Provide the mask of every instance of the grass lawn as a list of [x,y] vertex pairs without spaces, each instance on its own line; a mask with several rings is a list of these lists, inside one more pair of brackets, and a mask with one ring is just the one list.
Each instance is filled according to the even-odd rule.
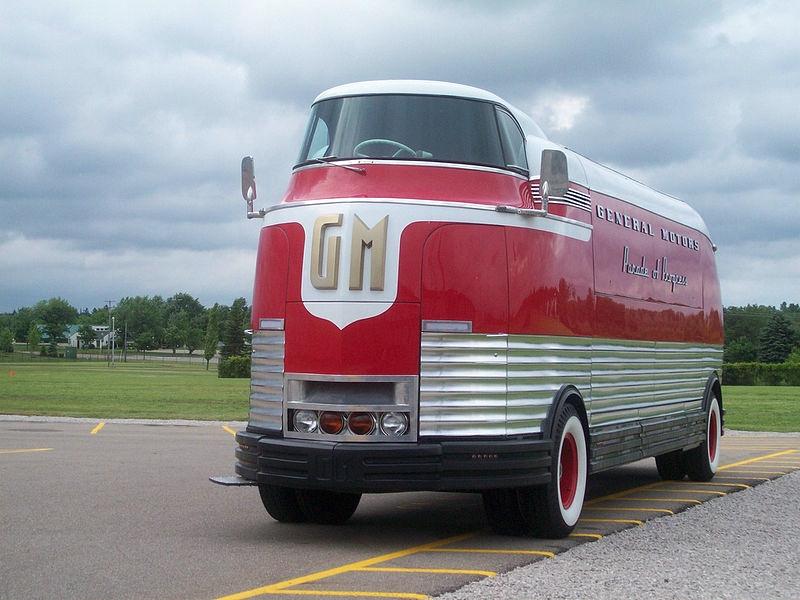
[[725,429],[752,431],[787,432],[800,432],[800,387],[776,386],[723,386],[723,405],[725,409]]
[[[63,416],[101,418],[132,418],[243,421],[247,419],[249,386],[248,379],[218,379],[215,367],[207,371],[203,364],[156,360],[119,363],[112,368],[102,361],[36,361],[0,362],[0,414]],[[800,432],[800,387],[723,386],[723,397],[726,428],[751,431]]]
[[0,362],[0,414],[37,415],[103,418],[193,419],[200,420],[247,420],[249,379],[219,379],[214,365],[207,371],[204,364],[158,361],[117,362],[114,367],[109,367],[106,362],[44,360],[44,361]]

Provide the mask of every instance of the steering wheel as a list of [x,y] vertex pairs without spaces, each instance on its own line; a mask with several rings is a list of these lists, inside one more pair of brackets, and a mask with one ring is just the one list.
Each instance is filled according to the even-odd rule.
[[395,150],[391,157],[396,158],[400,157],[403,153],[408,153],[409,157],[415,157],[416,153],[413,149],[399,142],[393,140],[376,138],[365,140],[356,145],[354,149],[354,154],[359,157],[364,158],[374,157],[365,150],[372,146],[386,145]]

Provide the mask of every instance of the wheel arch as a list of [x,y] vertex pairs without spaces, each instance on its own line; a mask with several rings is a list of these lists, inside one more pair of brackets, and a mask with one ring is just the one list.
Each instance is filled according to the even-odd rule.
[[708,378],[704,392],[703,401],[703,410],[707,412],[712,396],[716,398],[719,406],[720,414],[720,424],[724,431],[724,419],[725,411],[723,402],[722,387],[719,375],[715,370]]
[[559,390],[554,397],[546,416],[542,423],[542,432],[545,438],[552,438],[556,420],[562,409],[566,404],[570,404],[574,406],[578,412],[580,418],[586,435],[587,445],[590,441],[588,422],[588,416],[582,395],[575,385],[569,384],[565,384]]

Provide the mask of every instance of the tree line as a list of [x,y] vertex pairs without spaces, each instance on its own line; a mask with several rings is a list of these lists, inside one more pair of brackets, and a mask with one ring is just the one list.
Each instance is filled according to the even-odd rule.
[[725,346],[723,359],[725,363],[750,363],[779,364],[787,362],[800,363],[800,305],[793,303],[788,305],[785,301],[779,308],[761,305],[748,305],[744,307],[728,307],[724,309]]
[[[43,300],[32,307],[21,308],[12,313],[0,314],[0,351],[13,351],[13,342],[25,343],[31,348],[38,348],[44,335],[51,353],[58,342],[65,343],[64,334],[67,325],[79,325],[78,338],[86,347],[97,343],[97,333],[91,326],[109,326],[113,321],[116,332],[116,343],[122,349],[130,347],[142,352],[160,348],[179,349],[184,348],[191,354],[201,350],[209,361],[219,347],[222,359],[238,356],[248,356],[249,340],[246,332],[250,323],[250,308],[244,298],[238,298],[229,306],[217,304],[207,308],[188,293],[177,293],[166,300],[159,296],[125,297],[110,306],[79,310],[60,297]],[[724,312],[725,343],[724,363],[754,363],[777,364],[787,362],[800,363],[800,304],[783,302],[780,306],[749,305],[742,307],[725,307]]]
[[11,313],[0,314],[0,352],[14,351],[13,342],[24,343],[31,349],[36,349],[46,342],[43,353],[55,355],[59,344],[66,343],[66,333],[69,326],[78,325],[77,338],[82,347],[107,347],[109,337],[100,332],[114,327],[114,345],[124,352],[129,348],[144,352],[160,348],[173,350],[186,349],[190,355],[201,350],[207,362],[219,351],[222,359],[249,355],[250,341],[246,332],[250,325],[250,308],[244,298],[238,298],[229,306],[217,304],[207,308],[188,293],[177,293],[166,300],[159,296],[145,296],[125,297],[109,305],[80,311],[63,298],[52,298],[40,301],[32,307],[21,308]]

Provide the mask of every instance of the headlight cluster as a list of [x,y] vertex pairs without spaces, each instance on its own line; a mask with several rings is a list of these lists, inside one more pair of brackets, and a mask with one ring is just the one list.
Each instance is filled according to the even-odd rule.
[[347,434],[363,436],[377,434],[388,436],[402,436],[408,431],[409,421],[407,413],[399,412],[355,412],[319,411],[301,409],[293,411],[291,421],[294,431],[307,434],[320,433],[331,435]]

